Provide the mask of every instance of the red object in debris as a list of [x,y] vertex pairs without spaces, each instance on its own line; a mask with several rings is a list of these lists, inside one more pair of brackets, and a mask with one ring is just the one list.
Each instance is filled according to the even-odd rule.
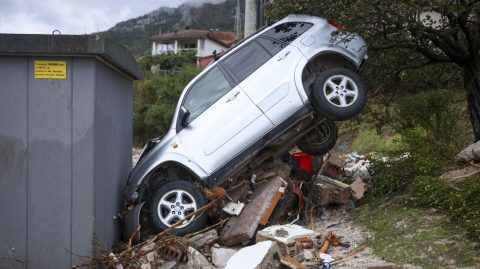
[[305,199],[302,191],[300,187],[301,186],[297,186],[293,191],[292,193],[296,195],[297,195],[298,199],[298,208],[300,212],[303,212],[305,209]]
[[299,165],[299,169],[306,172],[311,173],[312,171],[312,156],[307,154],[303,152],[293,153],[292,157]]

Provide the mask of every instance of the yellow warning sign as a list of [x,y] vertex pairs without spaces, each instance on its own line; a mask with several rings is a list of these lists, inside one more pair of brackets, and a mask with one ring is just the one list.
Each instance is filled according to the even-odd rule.
[[37,79],[66,79],[66,62],[65,60],[53,61],[39,60],[35,60],[34,63],[34,78]]

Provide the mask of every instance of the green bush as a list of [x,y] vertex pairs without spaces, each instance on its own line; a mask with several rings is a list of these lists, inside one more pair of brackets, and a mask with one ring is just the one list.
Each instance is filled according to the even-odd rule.
[[186,64],[195,63],[196,60],[195,51],[183,51],[176,54],[172,53],[167,53],[151,56],[152,55],[142,57],[139,62],[140,65],[144,72],[150,72],[153,66],[157,66],[159,70],[169,70],[176,69],[180,68]]
[[408,96],[398,102],[394,125],[397,131],[402,137],[402,141],[406,148],[404,149],[410,153],[410,165],[414,167],[420,174],[439,174],[446,161],[451,160],[460,147],[466,143],[466,138],[462,124],[464,121],[463,112],[458,104],[460,96],[451,91],[440,90],[436,90]]
[[141,146],[149,139],[160,136],[167,132],[170,126],[173,114],[180,96],[184,88],[200,71],[199,69],[187,66],[183,66],[177,70],[173,71],[168,75],[160,74],[153,74],[147,73],[143,81],[136,83],[134,94],[134,145]]
[[444,172],[445,168],[453,159],[457,151],[466,144],[467,138],[463,126],[465,119],[463,112],[458,104],[459,96],[453,92],[438,90],[406,96],[394,106],[396,111],[393,125],[396,131],[401,136],[400,151],[389,157],[395,158],[407,151],[409,157],[389,164],[376,163],[374,168],[378,171],[375,184],[375,195],[384,195],[404,188],[418,176],[438,176]]

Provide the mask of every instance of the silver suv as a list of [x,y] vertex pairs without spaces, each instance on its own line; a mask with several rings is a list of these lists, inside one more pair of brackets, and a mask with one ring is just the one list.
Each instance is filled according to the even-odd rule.
[[[366,58],[367,47],[365,41],[356,34],[344,32],[341,25],[332,20],[303,15],[292,15],[263,28],[231,49],[210,65],[187,85],[179,99],[170,130],[163,138],[152,140],[146,144],[139,160],[130,174],[125,192],[126,202],[134,207],[125,220],[125,236],[129,236],[140,222],[145,222],[155,231],[161,231],[207,203],[200,186],[212,187],[224,184],[227,179],[236,178],[270,158],[280,156],[296,145],[305,152],[316,155],[324,154],[335,144],[337,133],[333,120],[345,120],[357,115],[363,108],[366,102],[366,88],[356,71]],[[204,214],[186,221],[174,230],[180,234],[196,231],[206,224],[207,216]]]

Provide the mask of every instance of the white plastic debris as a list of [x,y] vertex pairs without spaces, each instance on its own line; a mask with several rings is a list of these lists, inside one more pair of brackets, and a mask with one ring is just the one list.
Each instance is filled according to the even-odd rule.
[[260,265],[274,243],[275,242],[269,241],[263,241],[252,246],[243,248],[234,254],[228,261],[226,265],[225,269],[253,269]]
[[245,204],[243,203],[237,202],[239,203],[230,202],[225,206],[224,206],[222,210],[227,213],[231,215],[235,215],[239,216],[245,206]]

